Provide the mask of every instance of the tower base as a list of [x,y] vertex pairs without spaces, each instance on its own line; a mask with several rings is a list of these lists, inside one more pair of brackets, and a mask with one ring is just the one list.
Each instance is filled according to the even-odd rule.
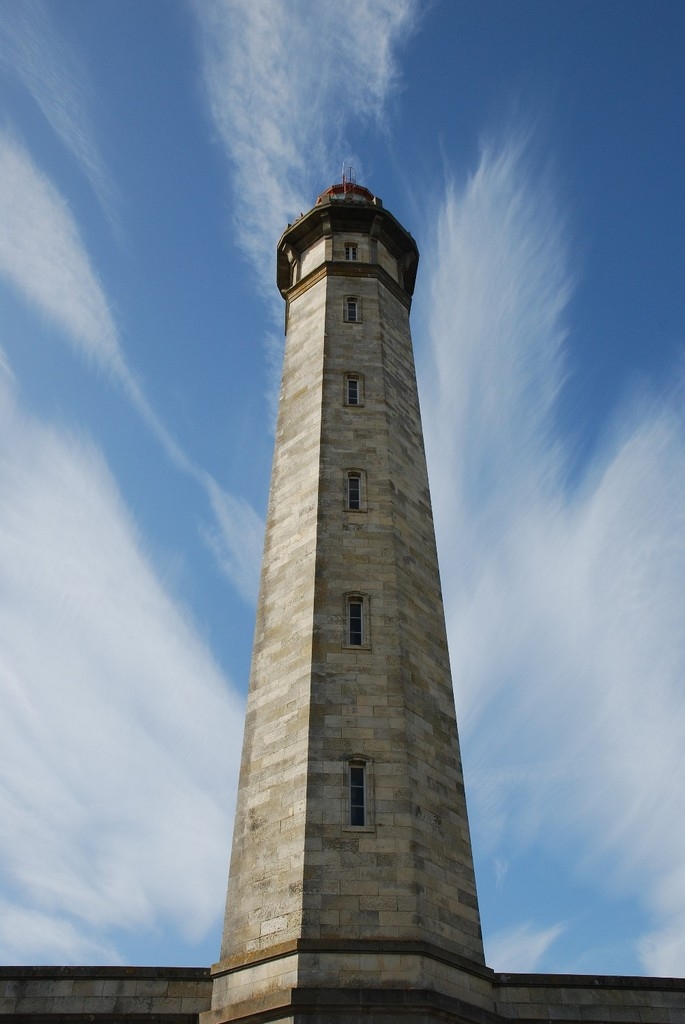
[[428,1024],[432,1021],[485,1023],[494,1021],[493,974],[489,969],[429,943],[392,940],[313,941],[302,940],[271,950],[268,957],[221,961],[212,968],[213,988],[212,1009],[200,1015],[200,1024],[226,1024],[236,1022],[286,1021],[295,1024],[324,1024],[335,1020],[351,1024],[373,1021],[382,1024],[401,1019],[406,1024]]

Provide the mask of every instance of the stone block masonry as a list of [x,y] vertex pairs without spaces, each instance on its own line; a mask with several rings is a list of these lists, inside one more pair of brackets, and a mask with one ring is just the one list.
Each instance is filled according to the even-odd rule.
[[144,1021],[148,1024],[196,1024],[199,1014],[209,1008],[212,984],[208,968],[114,967],[0,967],[0,1024],[42,1024],[45,1020],[55,1024],[96,1021],[100,1024],[118,1024],[124,1022]]
[[[409,320],[418,253],[414,240],[366,189],[337,198],[328,195],[286,231],[278,246],[278,283],[286,302],[286,343],[221,960],[214,968],[213,1010],[206,1020],[232,1020],[253,1012],[287,1015],[291,992],[304,988],[429,987],[454,997],[470,988],[462,964],[478,968],[484,962]],[[361,382],[361,400],[348,402],[345,382],[352,376]]]
[[[342,949],[334,953],[342,969],[349,974],[346,985],[292,990],[289,1015],[278,1020],[316,1024],[364,1024],[372,1019],[378,1024],[425,1024],[437,1020],[479,1024],[532,1024],[561,1021],[571,1024],[685,1024],[685,979],[575,975],[497,974],[484,967],[476,973],[463,972],[464,984],[459,998],[442,995],[428,988],[406,985],[412,973],[408,960],[431,951],[420,946],[412,953],[403,952],[401,961],[370,949],[345,962]],[[0,967],[0,1024],[197,1024],[199,1013],[207,1020],[215,1016],[209,1012],[212,983],[208,968],[107,967]],[[371,968],[387,972],[392,987],[371,990],[358,988],[355,971]],[[273,1013],[252,1003],[252,1021],[275,1020]],[[447,966],[436,957],[434,972],[447,974]],[[398,979],[390,972],[399,967],[402,972]],[[305,954],[315,958],[314,949]]]

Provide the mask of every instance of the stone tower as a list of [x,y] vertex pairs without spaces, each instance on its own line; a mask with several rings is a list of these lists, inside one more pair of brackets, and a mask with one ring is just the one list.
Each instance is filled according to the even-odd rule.
[[418,1021],[453,1019],[460,1000],[491,1006],[484,961],[409,323],[419,253],[412,237],[367,189],[346,181],[322,194],[314,208],[287,228],[278,244],[278,285],[286,303],[286,343],[221,960],[213,969],[213,1000],[205,1023],[231,1020],[355,1021]]

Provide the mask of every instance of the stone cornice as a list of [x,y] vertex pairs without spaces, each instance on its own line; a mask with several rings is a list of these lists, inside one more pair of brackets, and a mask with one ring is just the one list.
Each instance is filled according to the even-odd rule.
[[421,956],[444,963],[492,982],[495,976],[493,971],[485,965],[478,963],[442,946],[420,940],[378,939],[348,939],[344,940],[322,939],[298,939],[271,947],[267,953],[254,951],[245,955],[228,958],[213,965],[210,971],[213,977],[249,968],[257,964],[280,959],[302,953],[324,954],[329,953],[337,954],[342,953],[372,953]]
[[339,261],[325,261],[283,293],[287,303],[299,297],[315,284],[329,276],[338,276],[347,278],[351,281],[358,279],[371,278],[381,281],[390,292],[404,305],[407,310],[411,309],[411,297],[390,275],[383,267],[378,264],[365,263],[361,262],[355,263]]

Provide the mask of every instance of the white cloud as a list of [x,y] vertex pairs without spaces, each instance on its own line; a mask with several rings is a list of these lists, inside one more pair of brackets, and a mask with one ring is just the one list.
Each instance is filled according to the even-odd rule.
[[560,923],[545,929],[536,929],[529,921],[516,927],[491,936],[487,942],[487,963],[496,971],[518,972],[531,973],[536,971],[540,962],[550,947],[565,929]]
[[[239,241],[263,274],[272,270],[274,243],[289,220],[311,207],[314,189],[331,184],[348,152],[343,136],[354,119],[382,123],[388,99],[399,79],[394,54],[414,28],[419,15],[417,0],[348,0],[343,11],[335,0],[321,0],[314,4],[301,0],[233,0],[199,0],[194,5],[203,37],[205,76],[211,110],[234,172],[235,216]],[[350,29],[340,32],[341,16]]]
[[0,271],[27,300],[58,325],[72,344],[84,355],[129,386],[131,382],[121,351],[114,322],[101,286],[89,260],[75,221],[67,204],[47,178],[39,172],[24,149],[5,134],[0,133],[0,221],[3,227],[0,237]]
[[[216,517],[214,529],[210,531],[215,552],[222,551],[218,564],[243,596],[255,591],[261,547],[251,542],[246,546],[244,530],[248,519],[251,532],[259,533],[261,519],[243,503],[225,494],[223,503],[219,502],[220,486],[208,473],[191,460],[155,412],[129,365],[120,344],[118,332],[103,289],[93,268],[75,220],[66,202],[45,175],[38,170],[25,150],[10,138],[0,133],[0,239],[0,272],[29,303],[58,327],[69,344],[115,380],[122,388],[171,461],[203,487]],[[226,557],[225,552],[241,551],[240,559]],[[256,551],[251,565],[247,557]]]
[[95,135],[88,111],[92,101],[87,76],[76,55],[52,18],[47,4],[34,0],[22,0],[22,4],[0,5],[0,68],[16,76],[32,96],[54,131],[78,162],[106,213],[112,219],[115,191],[94,139]]
[[34,963],[46,958],[56,963],[73,964],[117,964],[122,962],[115,944],[100,941],[94,936],[85,934],[83,929],[73,925],[67,917],[46,913],[0,900],[0,953],[5,964]]
[[646,971],[682,974],[685,915],[685,818],[680,780],[684,773],[685,679],[685,431],[677,400],[638,401],[617,411],[617,423],[579,484],[570,485],[564,474],[569,453],[554,431],[550,414],[563,380],[564,309],[571,289],[563,226],[551,198],[550,185],[527,174],[520,144],[485,150],[479,167],[461,191],[450,188],[441,210],[434,246],[427,258],[431,286],[427,328],[432,344],[424,401],[426,434],[462,734],[467,751],[473,827],[491,857],[507,856],[502,843],[563,845],[589,877],[593,872],[640,899],[656,926],[641,948]]
[[[667,897],[663,923],[660,928],[645,936],[639,944],[639,952],[647,971],[652,974],[665,977],[682,977],[685,958],[685,935],[683,927],[685,916],[683,912],[682,898],[678,898],[677,904],[670,912],[668,908],[670,901]],[[682,892],[683,883],[681,878],[675,878],[674,882],[678,893]],[[667,879],[663,887],[665,890],[672,879]]]
[[4,962],[71,962],[116,960],[116,931],[139,934],[163,927],[191,944],[216,923],[223,897],[231,808],[227,798],[235,789],[243,709],[194,631],[193,625],[159,584],[101,456],[88,442],[63,434],[21,413],[5,378],[0,387],[0,712],[3,725],[3,756],[0,762],[0,880],[4,898],[0,923],[0,958]]
[[123,389],[164,447],[169,457],[183,469],[192,470],[189,461],[155,414],[128,365],[120,344],[118,333],[104,290],[92,265],[75,219],[67,203],[47,177],[39,171],[24,148],[8,136],[0,133],[0,222],[4,225],[0,237],[0,274],[6,278],[31,306],[56,325],[72,348],[114,379]]
[[243,499],[231,496],[212,482],[208,487],[218,529],[206,531],[206,538],[225,574],[232,579],[247,602],[257,603],[258,577],[254,570],[261,562],[264,532],[264,522]]

